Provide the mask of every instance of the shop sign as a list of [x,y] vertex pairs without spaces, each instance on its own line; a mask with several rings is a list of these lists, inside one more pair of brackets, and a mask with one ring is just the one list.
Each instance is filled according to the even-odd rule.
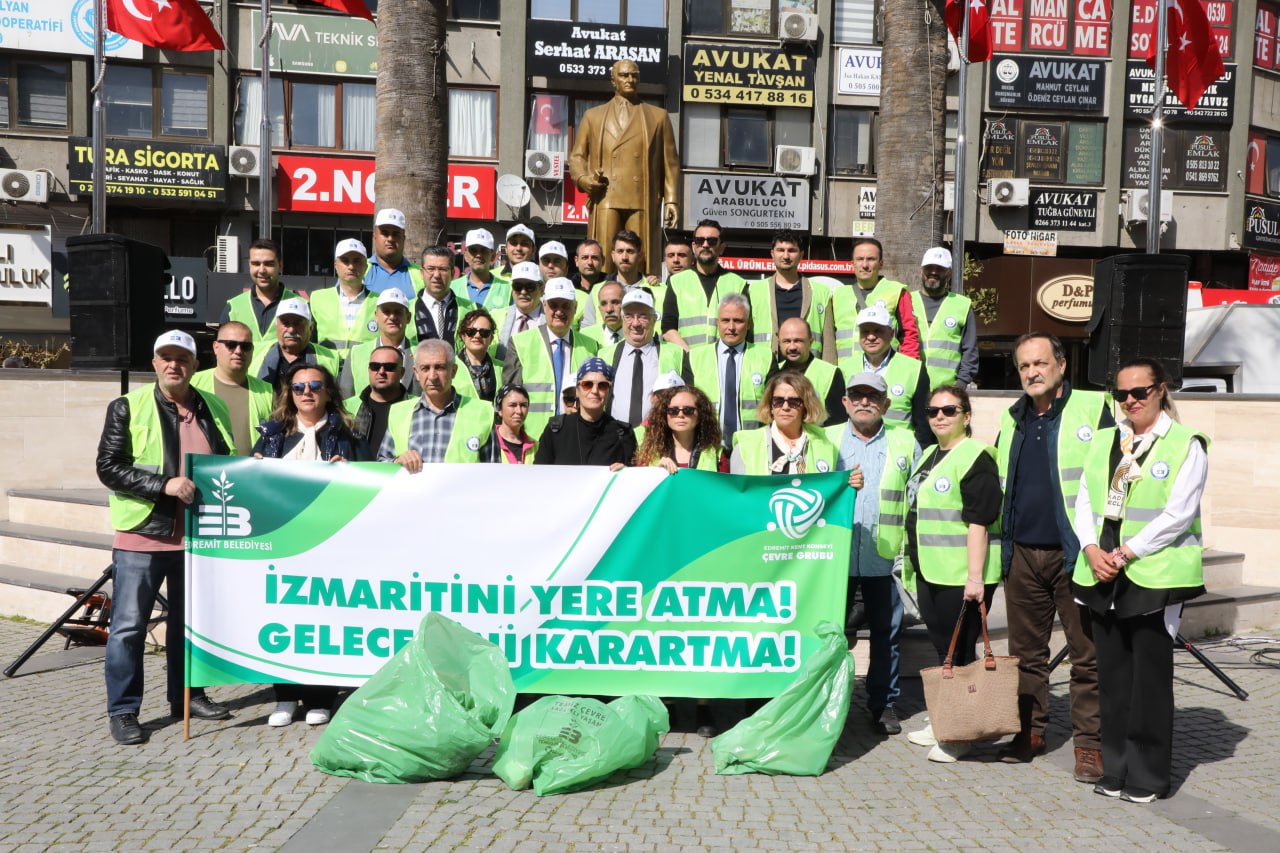
[[51,230],[49,226],[37,226],[30,228],[10,228],[0,229],[0,302],[17,302],[50,305],[52,301],[52,249]]
[[1094,282],[1092,278],[1084,275],[1075,274],[1060,276],[1047,281],[1038,288],[1036,295],[1037,304],[1048,315],[1063,322],[1076,323],[1083,323],[1090,320],[1092,311]]
[[1251,200],[1247,200],[1245,207],[1246,215],[1243,244],[1244,248],[1255,248],[1280,250],[1280,204]]
[[1076,231],[1093,232],[1097,226],[1098,192],[1064,188],[1060,189],[1032,189],[1029,200],[1030,224],[1031,228],[1057,231]]
[[877,48],[840,48],[839,53],[839,64],[837,90],[838,94],[849,95],[879,96],[881,92],[881,51]]
[[[197,201],[219,203],[225,202],[226,188],[225,148],[221,146],[129,139],[107,139],[105,151],[105,189],[108,197],[145,200]],[[69,137],[68,180],[71,193],[92,195],[93,190],[92,139],[85,137]]]
[[[94,52],[94,12],[95,0],[11,0],[0,3],[0,44],[6,51],[39,52],[91,56]],[[143,45],[111,31],[105,31],[105,47],[107,56],[112,58],[139,59],[143,58]]]
[[529,19],[526,24],[526,74],[532,76],[571,77],[577,80],[592,79],[609,79],[612,65],[617,61],[630,60],[638,66],[641,82],[663,84],[667,79],[667,32],[666,28],[625,26],[597,23],[586,24],[542,19]]
[[[1166,90],[1163,114],[1165,122],[1227,124],[1231,124],[1235,100],[1236,64],[1226,64],[1223,76],[1207,88],[1198,102],[1194,112],[1188,112],[1186,108],[1171,90]],[[1125,113],[1127,117],[1149,118],[1153,110],[1155,98],[1155,72],[1143,61],[1128,61],[1125,88]]]
[[1101,112],[1104,108],[1105,82],[1105,63],[1098,60],[1033,56],[997,56],[990,73],[989,105],[993,109],[1046,109],[1082,112]]
[[851,235],[854,239],[875,236],[875,223],[873,219],[871,220],[855,220],[852,222]]
[[1004,233],[1003,253],[1010,255],[1056,256],[1058,243],[1057,234],[1051,231],[1035,230],[1009,230]]
[[859,190],[859,218],[864,219],[874,219],[876,215],[877,189],[875,186],[862,186]]
[[[348,16],[301,14],[273,10],[271,14],[272,30],[269,53],[270,69],[276,71],[315,74],[328,74],[353,77],[375,77],[378,69],[378,50],[376,25],[366,20]],[[261,70],[261,52],[259,48],[262,30],[262,14],[255,9],[252,13],[252,40],[242,46],[249,55],[240,58],[241,65]]]
[[691,223],[708,218],[717,220],[724,229],[735,228],[770,231],[786,228],[808,231],[810,219],[810,186],[807,180],[782,177],[745,177],[722,174],[684,173],[685,195],[688,200],[686,220]]
[[[307,211],[336,213],[373,214],[376,199],[375,186],[375,161],[371,158],[337,158],[282,155],[278,157],[277,185],[278,209],[289,211]],[[495,218],[495,169],[490,166],[451,164],[448,168],[447,213],[449,219],[480,219],[491,220]]]
[[1280,291],[1280,257],[1255,253],[1249,253],[1249,291]]
[[772,106],[813,107],[815,55],[805,50],[756,46],[731,46],[722,44],[686,43],[684,55],[684,100],[691,103],[758,104]]

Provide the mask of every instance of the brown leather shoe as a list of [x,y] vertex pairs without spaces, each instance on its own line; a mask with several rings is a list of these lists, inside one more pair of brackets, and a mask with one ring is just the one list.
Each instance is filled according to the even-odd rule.
[[1092,783],[1100,782],[1104,775],[1101,752],[1096,749],[1075,747],[1075,764],[1074,777],[1077,782]]
[[1046,740],[1041,736],[1024,733],[1019,733],[1011,743],[1000,750],[997,756],[999,760],[1005,763],[1028,763],[1035,757],[1044,753],[1046,749]]

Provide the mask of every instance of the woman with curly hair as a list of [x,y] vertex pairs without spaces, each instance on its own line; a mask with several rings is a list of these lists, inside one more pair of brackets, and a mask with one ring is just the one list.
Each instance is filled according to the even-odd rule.
[[656,392],[647,427],[635,458],[636,466],[660,466],[673,475],[678,469],[685,468],[728,473],[727,460],[722,449],[721,433],[713,404],[705,393],[696,387],[682,385]]

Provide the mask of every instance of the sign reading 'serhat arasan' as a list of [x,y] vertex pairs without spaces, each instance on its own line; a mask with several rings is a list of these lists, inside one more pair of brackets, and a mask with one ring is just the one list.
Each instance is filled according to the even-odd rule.
[[810,219],[810,188],[808,180],[782,177],[758,176],[747,177],[722,174],[686,173],[684,177],[686,200],[686,227],[691,228],[698,221],[708,218],[717,220],[722,227],[772,231],[782,228],[808,230]]
[[[7,51],[53,53],[63,55],[92,55],[94,51],[94,0],[10,0],[0,3],[0,46]],[[113,32],[105,31],[105,48],[107,56],[113,58],[142,59],[144,45]]]
[[531,19],[526,23],[526,75],[608,80],[612,66],[616,61],[629,60],[637,64],[642,83],[664,83],[667,78],[667,30],[663,28]]

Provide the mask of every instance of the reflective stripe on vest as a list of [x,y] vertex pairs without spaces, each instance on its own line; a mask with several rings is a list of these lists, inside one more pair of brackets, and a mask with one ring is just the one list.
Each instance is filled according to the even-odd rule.
[[881,278],[868,294],[858,284],[844,285],[832,289],[831,295],[838,361],[850,358],[861,351],[856,319],[860,311],[857,298],[860,293],[866,293],[865,304],[869,306],[882,302],[893,322],[894,337],[901,331],[898,308],[902,293],[908,288],[902,282]]
[[348,359],[351,348],[360,343],[374,339],[378,333],[378,327],[374,315],[377,297],[366,291],[365,296],[358,308],[355,317],[349,326],[344,319],[339,292],[340,284],[310,294],[310,305],[316,337],[320,344],[336,351],[342,360]]
[[950,291],[940,304],[932,322],[926,322],[926,313],[920,292],[913,292],[911,297],[920,335],[920,350],[927,369],[931,387],[936,387],[954,382],[961,362],[961,346],[964,327],[970,310],[971,302],[969,298]]
[[[748,430],[758,427],[757,408],[764,385],[773,363],[771,350],[766,346],[747,343],[738,361],[739,430]],[[693,374],[694,384],[705,392],[719,414],[721,399],[720,374],[715,342],[692,348],[689,353],[689,363]]]
[[741,293],[746,287],[745,281],[735,273],[727,272],[717,278],[711,301],[707,299],[700,279],[695,269],[685,269],[668,280],[667,287],[675,291],[679,319],[677,331],[690,347],[707,343],[713,340],[717,334],[716,315],[720,301],[729,293]]
[[[773,304],[771,290],[775,285],[775,278],[770,277],[751,282],[747,285],[753,320],[752,343],[772,343],[774,328],[779,325],[772,310]],[[831,295],[827,285],[802,277],[797,286],[808,289],[808,308],[803,318],[809,327],[812,338],[812,352],[817,356],[822,356],[822,333],[826,315],[830,307]]]
[[[771,454],[772,442],[768,425],[740,431],[735,435],[735,446],[738,450],[746,473],[750,475],[771,475]],[[836,469],[837,450],[824,428],[806,423],[804,429],[809,438],[805,454],[805,473],[825,473]]]
[[[885,422],[890,428],[909,427],[912,414],[912,404],[919,382],[921,367],[920,361],[892,350],[887,356],[889,362],[882,375],[886,383],[890,406],[885,415]],[[840,368],[847,379],[861,372],[872,372],[865,365],[865,356],[859,351],[852,357],[841,363]]]
[[[246,384],[249,396],[249,404],[248,411],[250,436],[256,435],[258,425],[269,420],[274,404],[274,391],[268,383],[251,375],[246,377]],[[206,397],[212,396],[217,397],[215,378],[215,367],[194,373],[191,380],[191,387],[204,393]],[[235,448],[234,441],[227,445],[234,452]]]
[[[525,423],[525,430],[530,437],[539,440],[547,424],[556,411],[554,367],[547,343],[543,337],[541,326],[514,335],[511,340],[511,347],[519,357],[524,387],[529,395],[529,410]],[[578,334],[570,334],[572,342],[566,373],[572,378],[581,364],[597,352],[595,342],[588,337]]]
[[[251,330],[256,350],[263,348],[263,342],[269,340],[274,342],[276,334],[273,310],[265,331],[260,330],[257,316],[250,301],[254,297],[252,288],[235,296],[228,300],[229,312],[229,320],[242,323]],[[282,289],[277,305],[287,299],[302,298],[289,289]]]
[[813,385],[819,401],[825,402],[833,384],[836,372],[836,367],[828,362],[823,361],[818,358],[814,357],[804,371],[804,375]]
[[[906,484],[912,470],[916,449],[916,444],[913,431],[885,428],[886,458],[883,466],[878,494],[878,515],[875,534],[877,553],[888,560],[901,554],[904,538]],[[845,422],[827,427],[826,433],[838,452],[849,424]],[[864,492],[859,492],[858,500],[866,500],[870,497]]]
[[[478,453],[481,447],[489,438],[493,428],[493,410],[491,404],[474,398],[457,395],[458,404],[451,433],[442,462],[473,463],[478,461]],[[422,398],[395,403],[389,411],[387,431],[392,436],[395,455],[399,456],[409,450],[413,414],[416,406]]]
[[[931,583],[952,586],[963,586],[968,580],[968,524],[962,520],[963,503],[960,484],[983,452],[993,454],[995,449],[969,437],[953,448],[933,468],[919,486],[916,495],[916,525],[918,566],[911,567]],[[997,583],[1000,577],[998,522],[988,530],[987,557],[983,573],[984,583]],[[927,464],[938,450],[935,444],[926,453],[917,469]]]

